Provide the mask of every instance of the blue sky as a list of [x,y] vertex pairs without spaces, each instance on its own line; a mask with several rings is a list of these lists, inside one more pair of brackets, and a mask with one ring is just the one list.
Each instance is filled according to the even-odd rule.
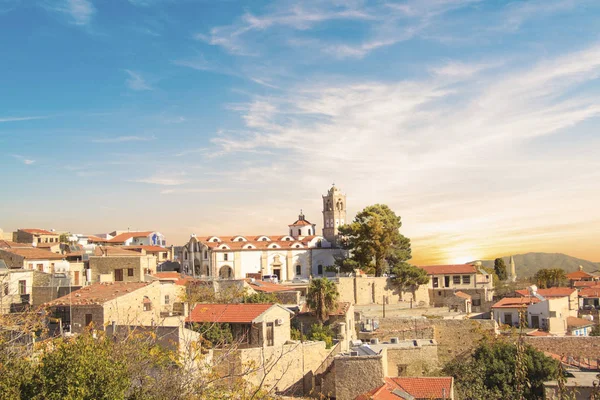
[[444,262],[529,251],[558,251],[600,261],[596,233],[600,231],[598,135],[600,51],[600,2],[569,0],[507,1],[448,0],[344,1],[42,0],[0,0],[0,166],[4,181],[0,228],[39,227],[93,233],[127,228],[158,229],[177,245],[191,234],[282,233],[301,208],[321,228],[320,197],[334,181],[347,193],[351,213],[375,202],[388,203],[404,219],[404,233],[412,238],[416,262]]

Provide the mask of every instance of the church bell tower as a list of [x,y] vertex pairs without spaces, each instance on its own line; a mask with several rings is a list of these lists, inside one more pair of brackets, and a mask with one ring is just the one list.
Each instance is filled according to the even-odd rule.
[[328,194],[323,196],[323,235],[325,239],[331,243],[333,247],[338,247],[339,226],[343,225],[347,223],[346,216],[346,196],[334,185],[329,189]]

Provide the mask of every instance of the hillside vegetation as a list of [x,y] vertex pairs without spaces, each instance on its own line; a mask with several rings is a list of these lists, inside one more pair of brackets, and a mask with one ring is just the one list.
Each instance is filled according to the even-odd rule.
[[[547,253],[533,252],[531,253],[513,255],[515,261],[517,276],[520,278],[531,277],[539,270],[545,268],[560,268],[568,272],[576,271],[581,264],[586,272],[593,272],[600,269],[600,263],[588,261],[560,253]],[[494,260],[480,260],[484,267],[494,267]],[[503,257],[508,272],[510,272],[510,256]]]

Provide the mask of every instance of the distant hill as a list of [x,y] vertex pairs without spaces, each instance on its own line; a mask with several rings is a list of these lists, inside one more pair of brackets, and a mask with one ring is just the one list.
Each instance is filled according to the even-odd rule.
[[[514,255],[517,277],[522,278],[533,276],[539,270],[545,268],[560,268],[564,270],[568,273],[578,270],[580,264],[586,272],[593,272],[600,269],[600,263],[585,260],[559,253],[533,253],[520,254]],[[495,260],[481,260],[483,267],[493,267]],[[503,259],[507,267],[507,272],[510,272],[510,256],[503,257]]]

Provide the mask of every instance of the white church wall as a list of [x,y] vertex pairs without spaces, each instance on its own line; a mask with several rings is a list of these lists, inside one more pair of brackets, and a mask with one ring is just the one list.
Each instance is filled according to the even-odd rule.
[[245,278],[247,274],[252,273],[261,273],[261,255],[262,251],[256,251],[247,250],[239,252],[240,270],[240,278]]

